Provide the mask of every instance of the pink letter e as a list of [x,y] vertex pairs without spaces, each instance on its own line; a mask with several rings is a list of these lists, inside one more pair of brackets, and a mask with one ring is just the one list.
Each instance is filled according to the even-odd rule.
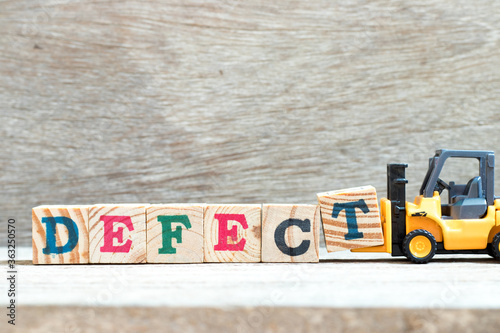
[[[129,231],[133,231],[134,229],[130,216],[104,216],[104,215],[99,218],[104,222],[104,243],[100,250],[102,252],[119,252],[128,253],[133,242],[129,239],[123,244],[123,227],[118,227],[116,231],[113,230],[114,222],[121,223],[125,225]],[[121,245],[115,246],[113,244],[113,239],[116,238]]]
[[[235,225],[228,231],[228,221],[234,221],[240,223],[243,229],[247,229],[248,225],[244,214],[215,214],[213,217],[219,221],[219,236],[218,243],[214,247],[214,251],[243,251],[246,242],[246,238],[242,238],[237,244],[236,242],[238,238],[237,235],[237,226]],[[228,237],[232,237],[233,244],[228,244]]]

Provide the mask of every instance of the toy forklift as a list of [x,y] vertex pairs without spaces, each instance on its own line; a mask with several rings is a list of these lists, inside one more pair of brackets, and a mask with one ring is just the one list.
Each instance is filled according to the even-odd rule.
[[[414,203],[406,202],[406,187],[405,170],[408,164],[388,164],[387,175],[388,198],[383,198],[380,203],[382,224],[384,236],[384,245],[380,246],[351,250],[355,252],[386,252],[394,256],[406,256],[410,261],[420,264],[429,262],[436,254],[487,254],[500,260],[500,201],[494,198],[494,152],[487,151],[438,150],[429,161],[429,167],[420,190],[420,195],[416,197]],[[451,180],[448,184],[439,177],[447,159],[463,159],[475,159],[479,161],[479,173],[465,184],[456,184]],[[448,203],[442,203],[440,195],[444,190],[448,191]]]

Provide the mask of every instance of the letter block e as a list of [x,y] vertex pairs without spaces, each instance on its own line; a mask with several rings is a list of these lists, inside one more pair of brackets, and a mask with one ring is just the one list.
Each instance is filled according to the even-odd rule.
[[91,206],[89,210],[89,263],[146,263],[146,204],[103,204]]
[[204,214],[204,262],[261,262],[261,205],[207,205]]

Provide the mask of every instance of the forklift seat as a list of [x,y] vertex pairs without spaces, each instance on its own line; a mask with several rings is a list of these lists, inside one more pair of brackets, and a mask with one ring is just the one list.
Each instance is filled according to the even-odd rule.
[[[470,179],[466,185],[463,191],[463,194],[459,195],[455,195],[451,198],[451,202],[452,204],[464,199],[471,198],[477,198],[482,196],[482,188],[481,177],[475,177],[471,179]],[[451,181],[450,184],[452,184]]]
[[483,195],[481,177],[479,176],[471,179],[467,184],[464,191],[464,195],[458,195],[453,197],[453,203],[450,207],[450,215],[452,219],[478,219],[485,215],[487,208],[487,202]]

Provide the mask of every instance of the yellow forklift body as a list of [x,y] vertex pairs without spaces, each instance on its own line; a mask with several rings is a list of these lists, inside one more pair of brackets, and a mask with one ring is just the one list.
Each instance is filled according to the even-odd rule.
[[[380,246],[350,250],[354,252],[386,252],[394,256],[405,256],[414,263],[424,264],[430,261],[435,254],[459,253],[484,254],[500,259],[500,199],[494,198],[494,155],[493,151],[457,150],[442,149],[429,159],[429,168],[420,189],[420,195],[416,197],[413,203],[406,201],[406,185],[408,181],[405,176],[406,163],[387,164],[387,188],[388,198],[381,199],[381,218],[385,244]],[[445,182],[439,177],[448,158],[459,159],[465,158],[478,160],[479,172],[466,183]],[[448,202],[442,204],[440,195],[444,190],[448,191]]]
[[[489,207],[486,216],[481,219],[460,220],[442,219],[441,214],[440,195],[436,192],[432,198],[425,198],[421,196],[416,197],[415,202],[411,203],[407,202],[406,235],[413,230],[424,229],[433,234],[437,242],[444,242],[444,248],[447,250],[457,250],[486,249],[487,243],[491,243],[493,238],[500,230],[500,200],[495,200],[494,205]],[[384,245],[364,248],[352,249],[351,252],[381,252],[392,253],[392,239],[391,202],[386,198],[382,198],[380,203],[382,226],[384,237]]]
[[436,191],[432,198],[426,198],[419,196],[415,199],[415,203],[406,203],[406,233],[418,229],[424,229],[432,233],[437,242],[443,241],[445,250],[464,250],[485,249],[487,245],[491,230],[496,224],[496,204],[488,207],[486,216],[480,219],[465,219],[461,220],[444,217],[441,216],[441,198]]

